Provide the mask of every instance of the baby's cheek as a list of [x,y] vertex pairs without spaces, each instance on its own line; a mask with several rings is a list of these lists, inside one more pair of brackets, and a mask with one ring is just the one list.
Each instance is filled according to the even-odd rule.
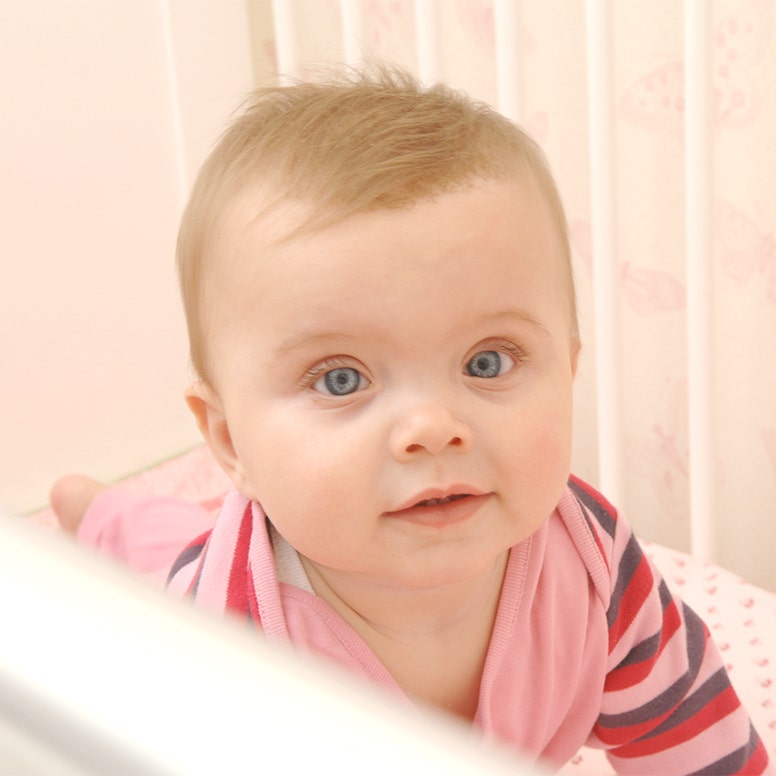
[[295,522],[310,520],[319,523],[328,519],[330,515],[346,508],[354,488],[359,482],[357,473],[347,461],[328,452],[314,452],[288,448],[284,456],[278,454],[277,460],[284,461],[285,465],[273,465],[264,478],[268,512],[271,505],[295,516]]
[[532,503],[537,513],[552,511],[558,502],[567,482],[571,457],[571,434],[566,428],[568,422],[559,417],[549,419],[545,418],[544,422],[533,423],[517,432],[512,445],[508,447],[505,457],[509,462],[510,469],[505,476],[514,478],[520,492],[521,499]]

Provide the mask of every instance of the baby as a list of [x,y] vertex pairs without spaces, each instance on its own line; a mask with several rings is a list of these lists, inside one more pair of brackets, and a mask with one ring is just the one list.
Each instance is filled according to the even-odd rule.
[[[172,567],[168,585],[207,606],[247,616],[266,636],[325,656],[407,703],[430,704],[470,721],[486,738],[505,742],[525,754],[561,766],[584,744],[605,748],[620,773],[768,773],[767,755],[735,693],[702,621],[670,593],[621,516],[596,490],[569,475],[573,384],[580,347],[564,210],[540,148],[521,130],[492,110],[442,86],[422,90],[409,76],[381,69],[376,75],[259,90],[227,131],[200,172],[181,225],[178,262],[196,379],[186,398],[209,447],[234,484],[212,529],[188,544]],[[55,486],[53,501],[65,524],[109,549],[152,524],[180,549],[192,535],[197,506],[135,498],[71,477]]]

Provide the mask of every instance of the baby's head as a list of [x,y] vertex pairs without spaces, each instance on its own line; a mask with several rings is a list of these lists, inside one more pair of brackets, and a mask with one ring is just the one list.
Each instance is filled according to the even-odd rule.
[[[380,66],[367,73],[335,77],[328,81],[258,89],[246,103],[200,170],[182,220],[178,244],[178,266],[189,335],[192,364],[200,380],[214,382],[210,343],[215,311],[224,301],[215,298],[212,280],[225,270],[221,248],[228,215],[240,202],[245,218],[266,219],[268,240],[280,240],[305,231],[319,229],[355,214],[382,209],[407,209],[422,201],[487,180],[531,182],[547,207],[555,229],[565,268],[572,336],[577,337],[576,305],[565,217],[560,197],[543,153],[530,135],[489,107],[440,84],[425,90],[409,74]],[[277,214],[291,206],[293,213],[286,212],[279,230]]]
[[468,581],[499,566],[509,548],[527,537],[551,514],[565,488],[570,461],[572,389],[577,350],[573,287],[562,206],[542,154],[530,137],[490,109],[441,87],[423,91],[407,76],[382,74],[378,78],[260,90],[210,156],[194,189],[180,232],[179,262],[197,380],[188,393],[188,402],[215,456],[241,493],[262,505],[275,527],[303,557],[309,575],[334,586],[349,580],[383,589],[428,587]]

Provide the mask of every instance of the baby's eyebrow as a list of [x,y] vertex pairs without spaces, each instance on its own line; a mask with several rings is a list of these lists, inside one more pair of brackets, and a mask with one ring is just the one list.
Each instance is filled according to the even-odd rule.
[[484,323],[492,322],[496,323],[501,321],[510,322],[515,322],[527,324],[544,334],[549,335],[549,331],[541,321],[531,314],[521,310],[505,310],[484,315],[482,319]]
[[[323,346],[328,348],[339,347],[345,348],[353,343],[355,338],[340,332],[316,332],[314,333],[303,333],[292,336],[281,342],[273,351],[274,357],[281,358],[309,348]],[[544,324],[538,319],[526,311],[518,310],[505,310],[483,315],[481,319],[483,324],[513,323],[527,324],[542,334],[549,336],[549,332]]]
[[276,357],[282,357],[307,348],[323,345],[330,346],[340,345],[343,346],[353,342],[352,338],[337,332],[322,332],[318,333],[301,334],[290,337],[282,342],[274,349],[273,354]]

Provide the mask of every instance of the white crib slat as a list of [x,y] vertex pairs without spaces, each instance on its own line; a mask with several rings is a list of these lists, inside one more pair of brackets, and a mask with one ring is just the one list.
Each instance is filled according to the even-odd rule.
[[596,358],[597,424],[599,454],[599,484],[614,504],[621,504],[624,490],[622,468],[622,413],[619,323],[619,274],[615,251],[615,197],[612,62],[611,39],[611,10],[608,0],[587,0],[586,18],[591,186],[591,211],[593,256],[593,290]]
[[435,0],[415,0],[414,7],[417,61],[418,63],[418,78],[423,85],[430,85],[440,80],[437,10]]
[[362,60],[361,42],[363,27],[361,0],[340,0],[340,16],[342,28],[342,39],[343,61],[349,65],[356,66],[360,64]]
[[712,189],[711,101],[712,43],[711,6],[704,0],[686,0],[684,7],[685,81],[685,173],[687,285],[688,390],[691,552],[701,560],[711,560],[713,555],[713,465],[714,447],[713,440],[712,357],[711,353],[712,311],[711,259]]
[[172,24],[171,10],[169,0],[163,0],[160,5],[165,55],[166,72],[170,98],[176,172],[179,202],[182,211],[188,196],[190,184],[190,176],[186,161],[185,146],[179,78],[175,61],[175,45]]
[[272,11],[275,40],[278,80],[281,85],[287,84],[298,69],[298,56],[295,31],[295,25],[291,0],[272,0]]
[[497,86],[497,105],[500,112],[514,121],[520,120],[520,75],[519,58],[521,50],[518,0],[493,0]]

